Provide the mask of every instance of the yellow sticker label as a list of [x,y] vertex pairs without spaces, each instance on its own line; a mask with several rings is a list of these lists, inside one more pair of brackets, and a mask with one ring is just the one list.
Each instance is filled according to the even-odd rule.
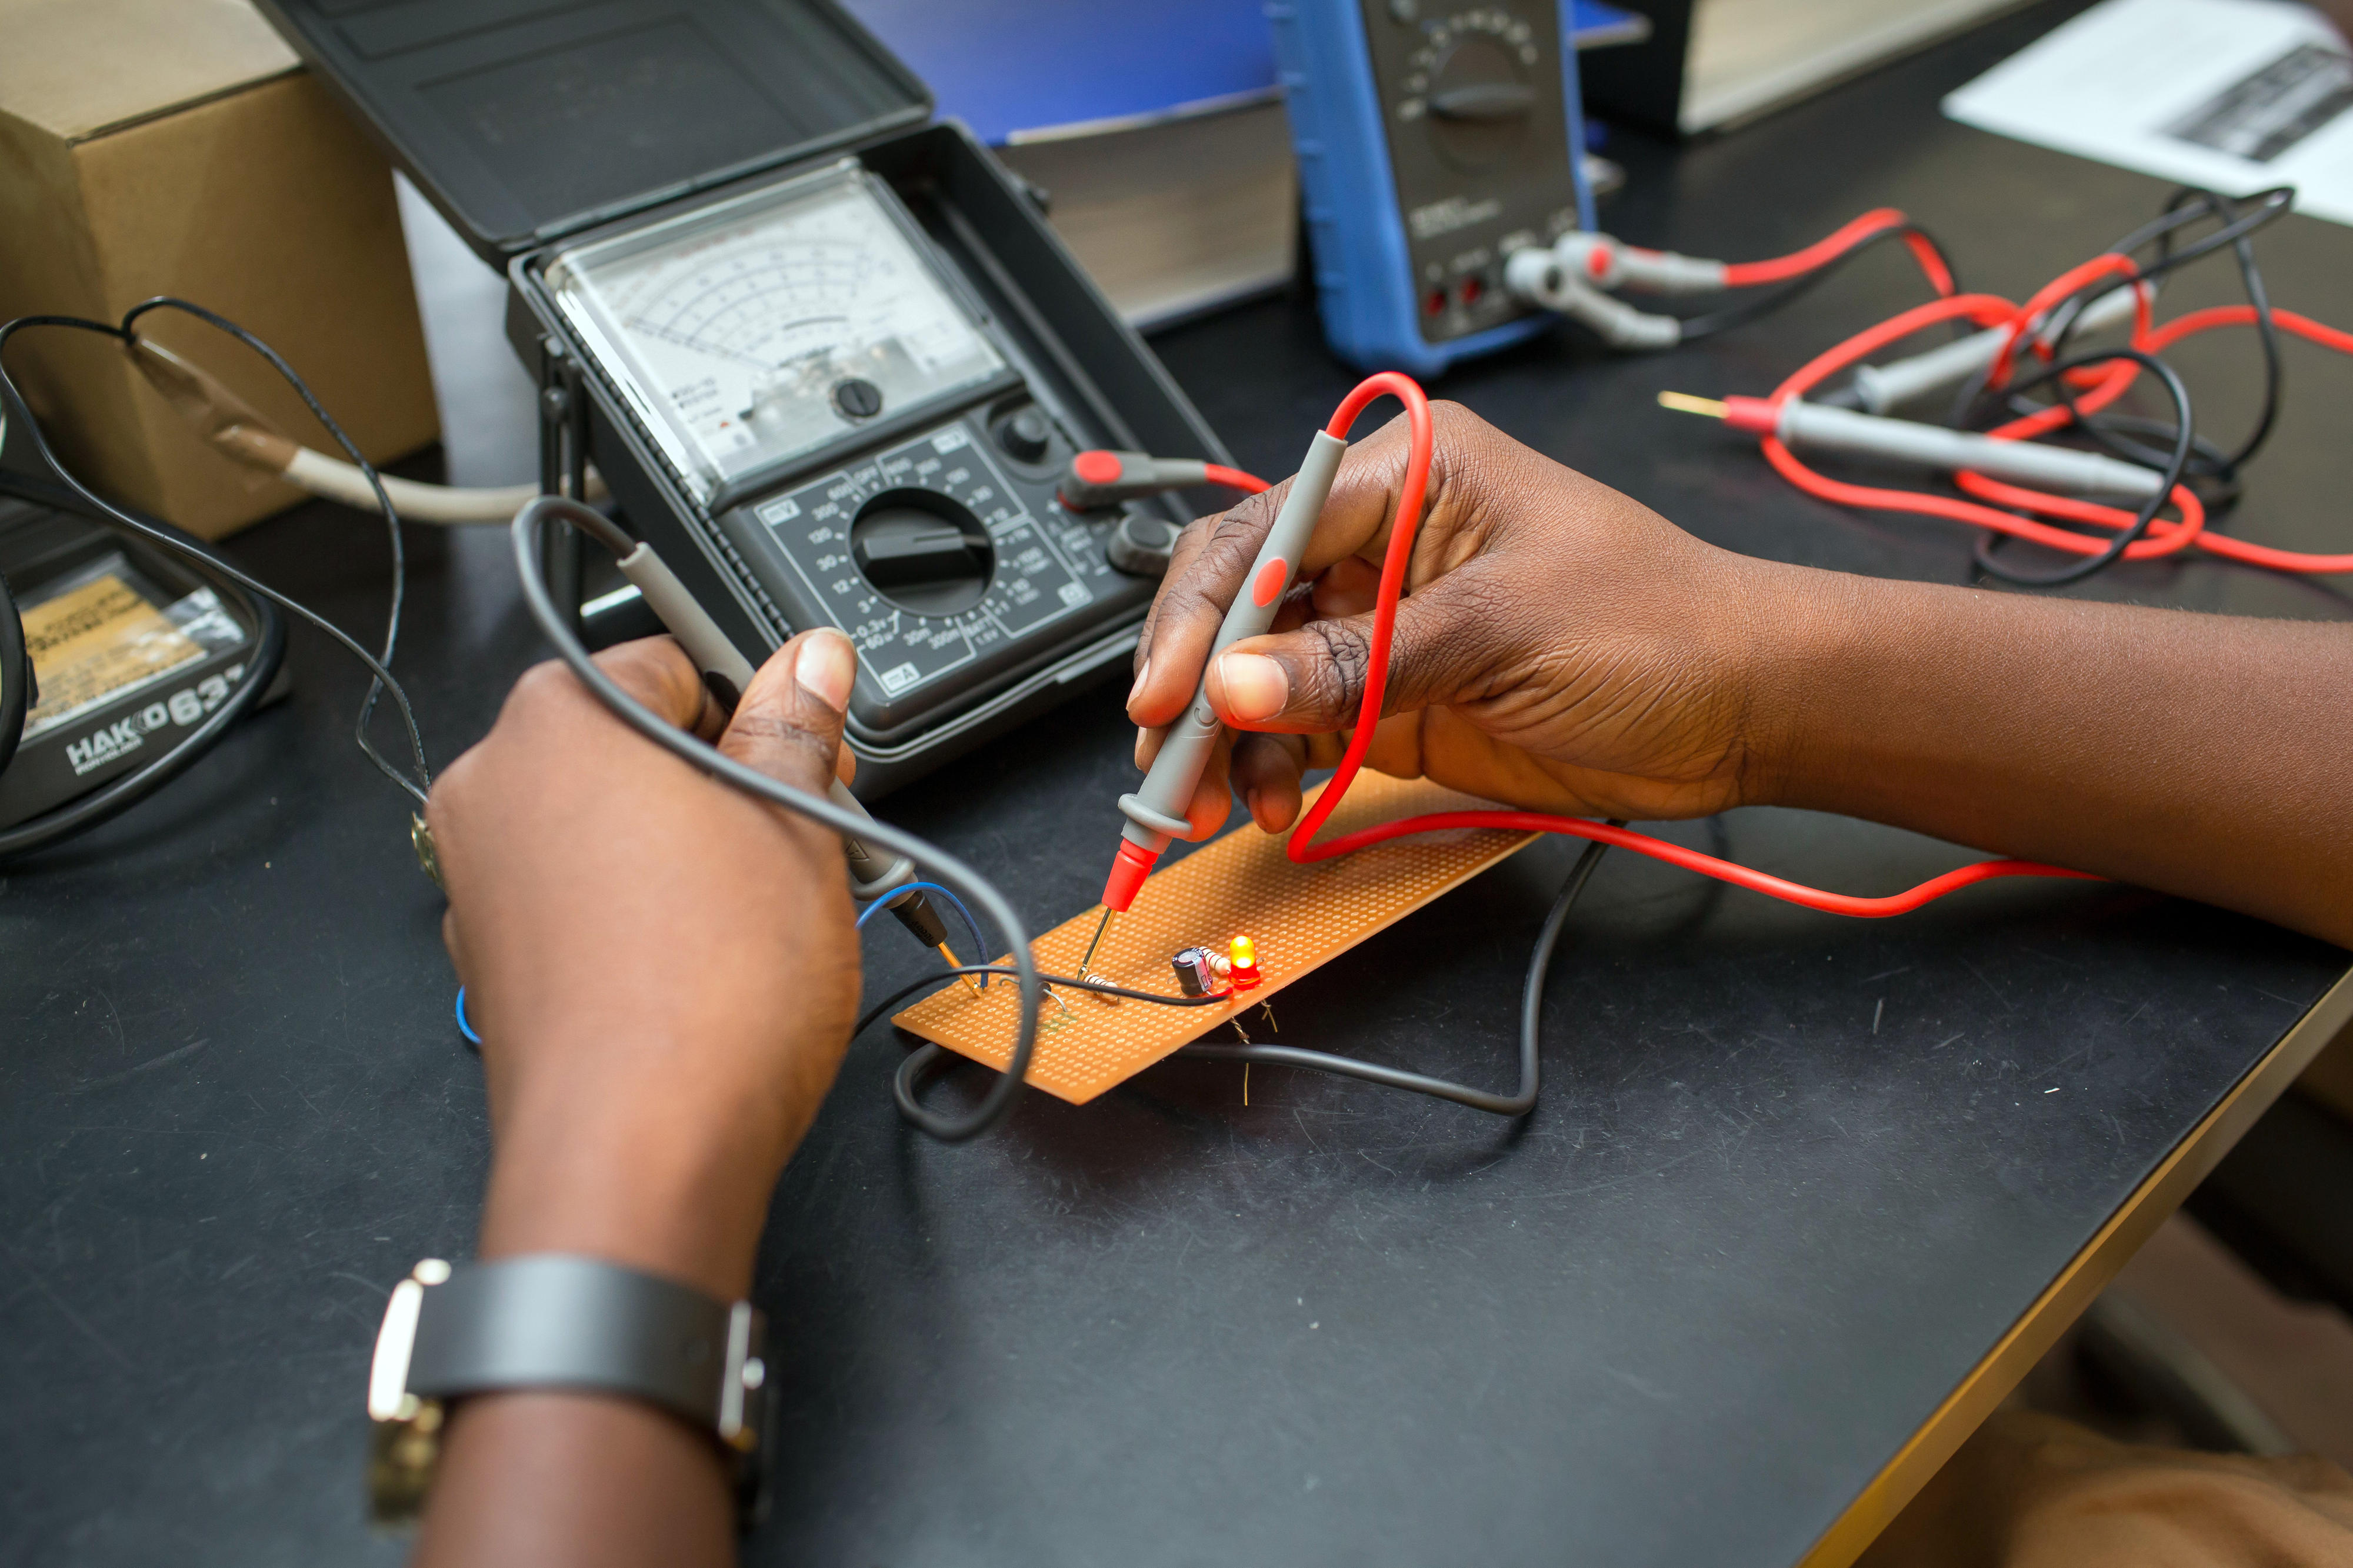
[[125,690],[205,658],[205,648],[126,582],[110,574],[22,611],[22,622],[38,689],[38,701],[26,717],[28,734]]

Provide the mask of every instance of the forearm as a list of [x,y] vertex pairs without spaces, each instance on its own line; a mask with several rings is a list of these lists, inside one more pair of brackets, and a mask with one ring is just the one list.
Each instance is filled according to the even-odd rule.
[[[601,1086],[573,1079],[551,1084],[536,1102],[499,1108],[496,1156],[479,1251],[486,1258],[553,1251],[592,1256],[681,1280],[723,1300],[745,1294],[777,1136],[765,1129],[730,1137],[731,1111],[699,1104],[690,1085]],[[417,1561],[432,1568],[466,1564],[632,1568],[650,1563],[721,1566],[735,1560],[728,1470],[714,1439],[669,1415],[627,1400],[561,1393],[483,1396],[462,1404],[452,1421]]]
[[648,1563],[711,1568],[734,1562],[732,1499],[714,1442],[664,1413],[620,1400],[559,1394],[520,1394],[481,1397],[460,1406],[445,1440],[441,1469],[415,1560],[418,1565],[498,1564],[504,1568],[562,1564],[565,1568],[639,1568]]
[[1747,799],[1865,816],[1990,850],[2070,866],[2227,907],[2353,946],[2353,634],[2351,626],[2217,616],[1876,580],[1775,566],[1763,568],[1749,634],[1763,652],[1754,728],[1762,741]]

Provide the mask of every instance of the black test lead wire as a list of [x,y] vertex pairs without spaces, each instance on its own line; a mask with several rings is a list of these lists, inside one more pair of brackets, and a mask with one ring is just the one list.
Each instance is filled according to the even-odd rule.
[[2132,523],[2118,532],[2102,551],[2052,572],[2039,574],[2021,571],[2000,563],[1993,552],[2001,535],[1981,533],[1974,549],[1974,561],[1978,569],[2003,580],[2025,586],[2055,586],[2080,581],[2109,566],[2147,532],[2171,498],[2191,457],[2194,426],[2189,394],[2176,373],[2161,359],[2136,349],[2115,349],[2094,352],[2059,363],[2019,385],[2022,391],[2045,383],[2056,384],[2073,369],[2120,360],[2132,361],[2158,377],[2174,404],[2178,421],[2173,433],[2173,450],[2163,471],[2163,482],[2140,507]]
[[[408,697],[387,668],[396,649],[406,566],[399,521],[375,469],[298,373],[259,335],[207,309],[172,296],[157,296],[133,306],[117,324],[70,315],[30,315],[0,325],[0,395],[15,411],[37,458],[71,494],[116,529],[139,537],[194,563],[201,574],[232,585],[253,604],[277,605],[324,632],[370,670],[371,685],[355,724],[354,739],[372,763],[422,806],[432,778]],[[189,314],[239,342],[261,356],[297,394],[372,485],[385,520],[392,552],[393,583],[383,656],[378,658],[332,622],[255,578],[179,531],[138,517],[93,492],[59,459],[5,366],[5,346],[20,330],[58,326],[134,343],[137,321],[161,309]],[[256,615],[256,646],[245,678],[207,721],[161,760],[67,806],[0,836],[0,857],[39,848],[93,825],[134,804],[191,764],[257,702],[279,667],[284,632],[274,616]],[[391,692],[415,760],[415,777],[404,773],[378,752],[365,733],[378,697]]]

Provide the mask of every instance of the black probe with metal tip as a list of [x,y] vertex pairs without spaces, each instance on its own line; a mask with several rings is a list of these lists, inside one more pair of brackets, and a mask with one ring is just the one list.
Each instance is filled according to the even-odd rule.
[[[602,513],[565,498],[540,497],[529,503],[543,517],[577,529],[607,549],[645,603],[696,666],[710,694],[731,715],[753,679],[754,668],[691,595],[649,544],[631,539]],[[939,913],[920,890],[892,891],[917,879],[912,861],[902,856],[885,865],[860,839],[845,836],[842,840],[855,894],[862,901],[883,899],[891,914],[923,944],[942,953],[953,966],[962,964],[948,944],[948,931]],[[865,806],[836,778],[829,783],[829,798],[838,805],[866,817]]]

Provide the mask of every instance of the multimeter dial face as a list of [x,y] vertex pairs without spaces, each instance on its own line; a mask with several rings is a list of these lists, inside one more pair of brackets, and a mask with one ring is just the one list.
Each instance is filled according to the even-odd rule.
[[920,237],[884,186],[849,163],[823,174],[697,211],[643,231],[562,251],[546,273],[554,299],[682,475],[706,499],[722,485],[811,452],[847,436],[867,421],[946,399],[1002,372],[1005,362],[922,252]]
[[751,506],[811,596],[856,644],[865,670],[892,701],[1080,611],[1113,589],[1112,572],[1085,522],[1058,510],[1040,518],[1025,504],[982,443],[987,431],[961,420]]
[[1539,99],[1530,76],[1542,58],[1530,25],[1500,10],[1474,9],[1432,22],[1408,60],[1407,96],[1398,106],[1398,118],[1419,121],[1440,158],[1461,169],[1484,168],[1507,156],[1525,137]]
[[1556,0],[1500,0],[1456,10],[1389,0],[1359,0],[1380,100],[1419,331],[1426,342],[1460,339],[1510,321],[1524,310],[1504,286],[1504,259],[1517,247],[1547,243],[1576,222],[1576,189],[1563,79],[1566,60]]

